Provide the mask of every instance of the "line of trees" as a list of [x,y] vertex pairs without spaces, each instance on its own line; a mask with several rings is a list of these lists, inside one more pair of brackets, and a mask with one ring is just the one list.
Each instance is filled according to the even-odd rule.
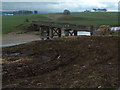
[[92,9],[96,12],[106,12],[108,10],[104,8],[105,9],[101,9],[97,8],[99,9],[94,8]]
[[32,11],[28,10],[20,10],[18,11],[11,12],[7,12],[4,14],[10,14],[17,15],[21,15],[34,14],[38,14],[38,11],[36,10]]
[[19,15],[24,14],[33,14],[33,12],[28,10],[21,10],[17,11],[13,13],[14,15],[19,14]]

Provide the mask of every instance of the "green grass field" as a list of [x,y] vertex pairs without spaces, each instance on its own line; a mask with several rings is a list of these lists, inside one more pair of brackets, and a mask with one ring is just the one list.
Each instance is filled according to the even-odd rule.
[[5,34],[10,32],[16,28],[16,26],[19,26],[21,24],[25,24],[25,20],[28,19],[31,21],[33,20],[48,21],[60,22],[60,23],[64,22],[65,23],[72,23],[87,24],[98,25],[102,25],[104,24],[114,26],[118,26],[118,13],[116,12],[117,13],[113,12],[83,12],[81,13],[72,13],[69,15],[64,15],[61,13],[57,13],[43,14],[39,14],[27,15],[23,15],[7,16],[3,16],[2,19],[2,33]]
[[93,24],[97,25],[100,24],[98,25],[102,24],[106,24],[114,26],[114,25],[118,25],[118,13],[113,13],[99,12],[95,13],[97,12],[90,13],[92,12],[84,12],[82,13],[73,13],[69,16],[65,17],[62,17],[64,18],[58,21],[59,22],[66,22],[73,23],[88,24]]
[[42,17],[44,16],[37,14],[39,15],[21,15],[7,16],[3,16],[2,19],[2,33],[5,34],[11,32],[11,30],[13,30],[18,26],[22,24],[26,24],[25,21],[27,19],[31,20],[29,21],[36,20],[48,20],[48,18]]

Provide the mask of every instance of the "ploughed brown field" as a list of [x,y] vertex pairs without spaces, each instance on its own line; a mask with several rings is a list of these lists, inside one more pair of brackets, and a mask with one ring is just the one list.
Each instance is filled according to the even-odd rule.
[[3,49],[3,74],[2,72],[3,80],[3,88],[115,88],[119,87],[120,83],[119,73],[120,71],[120,62],[119,53],[120,49],[119,45],[120,41],[120,37],[106,36],[79,36],[75,37],[70,37],[58,38],[50,40],[40,41],[36,41],[22,45],[15,46],[4,48]]

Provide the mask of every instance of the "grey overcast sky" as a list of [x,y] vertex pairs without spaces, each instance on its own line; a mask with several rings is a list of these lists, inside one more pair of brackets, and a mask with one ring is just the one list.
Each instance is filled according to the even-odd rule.
[[[98,8],[105,8],[109,11],[118,11],[118,4],[119,0],[105,0],[107,1],[103,0],[2,0],[2,2],[55,2],[53,3],[47,3],[40,6],[40,8],[46,10],[50,10],[51,12],[60,11],[65,10],[63,9],[68,9],[74,12],[79,12],[87,9]],[[9,8],[10,6],[9,7],[5,7],[5,9],[3,6],[3,10]],[[11,9],[13,9],[12,7],[14,6],[11,6]],[[28,7],[26,8],[29,8],[29,4]],[[36,9],[35,7],[34,9]]]

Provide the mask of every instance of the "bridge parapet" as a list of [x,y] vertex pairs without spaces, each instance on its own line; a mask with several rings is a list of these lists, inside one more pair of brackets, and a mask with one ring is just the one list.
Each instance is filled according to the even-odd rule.
[[95,30],[94,26],[92,25],[82,25],[78,24],[64,23],[51,22],[41,21],[33,21],[32,23],[39,26],[44,26],[53,27],[62,28],[75,30],[80,31],[90,31]]
[[40,32],[40,37],[44,39],[45,38],[52,38],[56,37],[71,36],[77,36],[77,32],[80,31],[86,31],[91,32],[91,36],[92,34],[92,32],[98,29],[96,28],[98,27],[91,25],[82,25],[78,24],[64,23],[53,22],[39,21],[33,21],[32,23],[34,28],[35,27],[36,28],[37,26],[37,28]]

